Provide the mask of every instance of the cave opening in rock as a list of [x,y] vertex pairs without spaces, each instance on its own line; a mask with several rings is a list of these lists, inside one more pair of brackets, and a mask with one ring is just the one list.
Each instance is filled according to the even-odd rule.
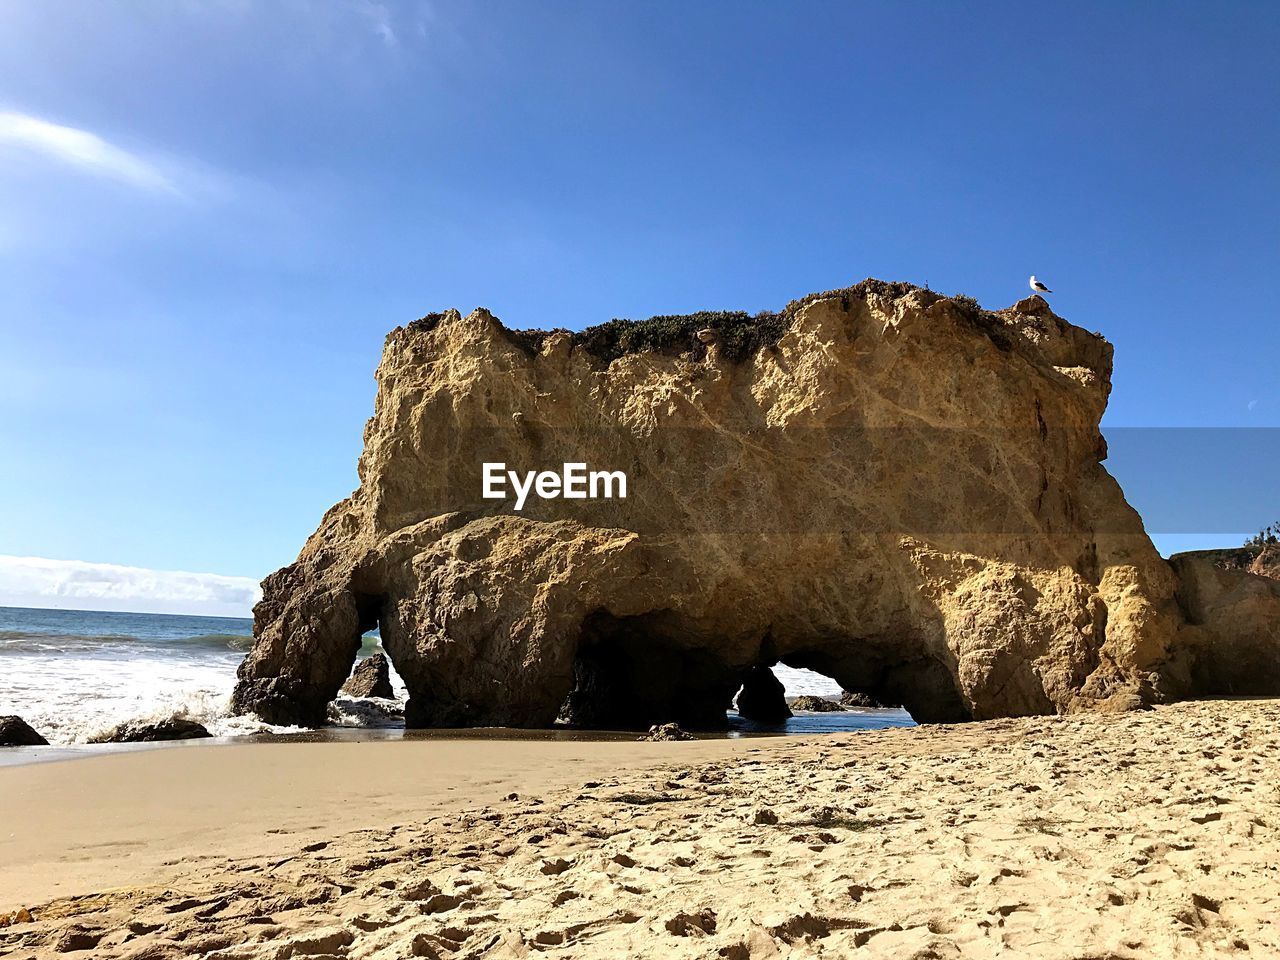
[[573,667],[572,687],[560,712],[560,722],[574,726],[601,729],[645,729],[655,724],[674,722],[688,729],[725,729],[728,724],[727,711],[741,682],[741,671],[723,662],[705,645],[694,646],[682,641],[690,635],[667,610],[631,617],[617,617],[602,609],[591,614],[584,622]]
[[[780,658],[780,669],[828,678],[841,694],[848,694],[855,706],[902,707],[917,722],[954,722],[973,719],[959,691],[953,670],[906,637],[895,637],[852,643],[847,640],[789,652]],[[818,696],[830,696],[825,690]]]
[[[814,714],[831,711],[831,729],[970,719],[951,669],[902,636],[858,642],[844,636],[803,648],[778,651],[771,640],[764,641],[757,664],[731,663],[717,654],[727,646],[703,635],[671,611],[663,610],[622,618],[602,609],[592,613],[583,623],[572,667],[572,681],[556,722],[572,726],[599,729],[644,729],[654,724],[674,722],[688,729],[722,730],[747,720],[748,724],[787,730],[794,714],[789,702],[797,696],[814,698],[796,709],[809,717],[805,732],[812,732]],[[867,709],[885,707],[899,713],[861,720],[851,713],[841,719],[842,707]]]
[[387,658],[393,684],[402,683],[396,663],[396,657],[382,631],[387,619],[384,614],[388,599],[385,595],[374,592],[356,592],[354,596],[356,616],[356,638],[352,652],[352,663],[347,673],[361,661],[372,645],[370,641],[375,641]]
[[356,592],[354,596],[358,633],[361,637],[371,632],[377,631],[382,617],[382,609],[387,599],[384,595],[372,593],[362,593]]
[[[802,729],[806,732],[885,726],[914,722],[899,702],[890,702],[882,692],[877,696],[866,690],[847,690],[833,676],[811,669],[775,662],[769,665],[758,665],[748,671],[734,701],[737,716],[749,725],[743,729]],[[849,711],[883,709],[896,714],[869,718]],[[804,723],[794,722],[799,715],[809,717]]]

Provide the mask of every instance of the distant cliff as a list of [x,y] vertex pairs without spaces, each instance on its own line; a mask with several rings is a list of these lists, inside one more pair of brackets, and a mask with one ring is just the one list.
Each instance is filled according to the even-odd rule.
[[[589,725],[719,724],[736,690],[776,662],[819,670],[849,689],[905,705],[920,720],[954,720],[1138,705],[1200,694],[1280,691],[1280,583],[1250,574],[1162,561],[1109,473],[1099,424],[1110,390],[1111,345],[1058,317],[1037,297],[996,313],[905,284],[869,280],[848,289],[812,295],[775,314],[711,313],[608,324],[579,333],[508,330],[485,310],[436,314],[390,333],[380,365],[375,413],[366,428],[358,491],[329,511],[295,563],[268,577],[255,616],[255,645],[240,670],[234,705],[275,722],[318,724],[351,668],[362,632],[375,627],[410,693],[406,721],[416,726],[548,725],[559,716]],[[628,496],[591,499],[530,495],[526,503],[484,498],[486,462],[515,471],[560,471],[567,462],[626,474]]]

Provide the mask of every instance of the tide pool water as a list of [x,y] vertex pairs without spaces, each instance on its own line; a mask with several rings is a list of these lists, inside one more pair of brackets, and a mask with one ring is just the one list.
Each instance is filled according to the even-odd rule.
[[[237,667],[252,644],[250,618],[215,618],[152,614],[55,610],[0,607],[0,714],[20,715],[54,744],[82,743],[122,722],[182,714],[202,723],[216,736],[298,732],[298,728],[273,727],[247,717],[229,715],[228,706]],[[911,724],[906,712],[877,710],[798,716],[786,725],[785,733],[803,733]],[[385,728],[401,722],[382,702],[340,698],[331,709],[331,721],[340,726]],[[774,669],[790,697],[803,694],[830,695],[840,692],[837,684],[820,675],[779,665]],[[366,638],[362,656],[380,650],[376,634]],[[405,695],[403,684],[393,675],[393,684],[402,700]],[[755,726],[739,722],[736,727],[748,732]]]

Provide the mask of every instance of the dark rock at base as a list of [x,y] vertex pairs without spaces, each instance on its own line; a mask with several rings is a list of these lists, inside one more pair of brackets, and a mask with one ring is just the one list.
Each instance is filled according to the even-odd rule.
[[179,740],[208,738],[212,736],[202,724],[186,718],[176,716],[154,722],[127,722],[89,739],[89,743],[130,743],[175,741]]
[[839,703],[847,707],[855,707],[873,709],[891,709],[900,708],[901,704],[892,704],[883,702],[864,692],[843,691],[839,699]]
[[742,688],[736,699],[736,707],[739,715],[746,719],[764,723],[779,723],[793,716],[787,705],[784,686],[767,666],[753,667],[744,679]]
[[352,697],[394,699],[395,695],[390,680],[388,659],[383,653],[376,653],[357,664],[350,677],[341,688],[342,694]]
[[657,742],[693,740],[693,736],[682,729],[679,725],[672,723],[656,725],[651,727],[647,735],[641,738],[642,741],[652,741]]
[[0,747],[21,746],[35,746],[48,745],[48,741],[21,718],[13,715],[0,716]]
[[811,712],[843,712],[846,708],[840,703],[834,700],[823,697],[807,695],[794,698],[790,702],[790,709]]

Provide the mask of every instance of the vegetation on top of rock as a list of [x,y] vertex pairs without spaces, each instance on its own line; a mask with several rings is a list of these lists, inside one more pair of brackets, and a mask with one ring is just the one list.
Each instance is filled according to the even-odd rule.
[[1249,538],[1239,547],[1192,551],[1176,556],[1199,556],[1208,558],[1218,568],[1226,570],[1243,570],[1280,580],[1280,521],[1276,521]]
[[1259,550],[1266,547],[1280,544],[1280,519],[1274,523],[1267,526],[1245,542],[1244,547]]
[[1014,347],[1005,325],[998,314],[983,308],[977,299],[964,294],[957,294],[948,299],[958,308],[959,313],[975,328],[988,337],[996,347],[1003,351],[1008,352]]
[[[584,349],[608,363],[627,354],[642,352],[700,352],[706,349],[695,336],[699,330],[711,327],[716,333],[722,356],[734,362],[742,362],[761,349],[775,347],[788,330],[795,315],[805,306],[819,300],[838,298],[846,311],[852,298],[863,298],[869,293],[889,298],[901,297],[921,289],[912,284],[868,279],[847,288],[813,293],[791,302],[780,312],[764,311],[754,314],[743,311],[702,311],[680,315],[658,315],[643,320],[615,319],[571,334],[573,347]],[[551,333],[538,330],[508,331],[508,337],[528,351],[537,352]]]
[[[536,357],[552,334],[569,334],[573,349],[584,349],[607,363],[626,355],[642,352],[703,354],[707,348],[696,335],[705,328],[713,329],[723,357],[740,364],[763,348],[774,348],[789,328],[794,316],[804,307],[816,301],[839,298],[843,309],[848,311],[850,300],[872,294],[892,300],[918,291],[933,299],[929,302],[950,299],[959,308],[959,312],[1004,352],[1013,348],[1005,325],[997,314],[983,308],[977,299],[961,293],[949,298],[910,283],[883,281],[869,278],[849,287],[812,293],[791,302],[780,312],[706,311],[675,315],[658,315],[640,320],[618,318],[574,332],[560,327],[549,329],[511,329],[498,321],[504,335],[528,355]],[[446,312],[432,312],[407,324],[407,330],[419,333],[431,332],[446,316]]]
[[560,333],[571,333],[566,328],[554,328],[550,330],[532,329],[514,330],[499,324],[507,338],[531,356],[536,356],[542,349],[545,342],[550,336]]
[[[548,337],[557,333],[569,333],[573,349],[583,349],[607,363],[628,354],[650,351],[662,353],[705,352],[706,347],[695,335],[704,328],[714,329],[722,356],[734,362],[742,362],[761,349],[775,347],[789,328],[794,316],[805,306],[819,300],[839,298],[843,309],[848,310],[852,298],[865,298],[869,293],[892,300],[921,290],[938,301],[944,297],[907,282],[890,282],[869,278],[849,287],[812,293],[791,302],[780,312],[764,311],[753,314],[743,311],[702,311],[679,315],[659,315],[640,320],[617,318],[573,333],[565,328],[513,330],[498,322],[506,338],[532,357],[541,351]],[[436,328],[447,313],[433,312],[406,325],[410,331],[424,333]],[[961,296],[979,314],[983,313],[976,300]]]
[[615,319],[573,334],[573,344],[606,361],[611,361],[627,354],[647,351],[660,352],[676,349],[681,352],[697,347],[696,333],[705,327],[716,330],[723,355],[734,362],[740,362],[762,348],[775,346],[789,327],[790,316],[766,311],[753,315],[740,311],[702,311],[684,315],[661,315],[642,320]]
[[407,324],[407,329],[417,332],[428,332],[434,329],[445,316],[445,312],[431,312],[422,317]]

